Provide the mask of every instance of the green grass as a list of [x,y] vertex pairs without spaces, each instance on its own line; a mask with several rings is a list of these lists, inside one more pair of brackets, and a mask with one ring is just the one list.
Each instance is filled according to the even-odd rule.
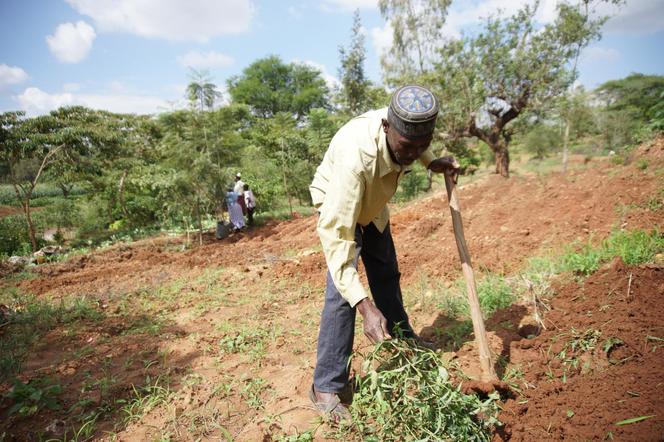
[[[480,307],[485,318],[489,317],[499,309],[504,308],[512,304],[517,298],[513,288],[504,276],[491,273],[487,273],[479,278],[476,282],[476,289],[480,303]],[[450,289],[438,288],[442,293],[439,295],[433,295],[442,300],[437,305],[441,310],[445,311],[448,316],[455,317],[468,317],[470,313],[467,297],[467,289],[465,279],[460,279],[455,282],[454,287]]]
[[159,405],[166,402],[170,395],[170,390],[168,380],[162,377],[158,377],[153,380],[148,376],[144,385],[137,387],[132,384],[133,396],[129,399],[124,401],[124,406],[120,409],[125,416],[125,423],[129,423],[138,421],[146,414]]
[[8,382],[20,371],[22,362],[33,346],[43,334],[57,326],[73,324],[83,321],[98,321],[104,316],[96,307],[92,301],[86,298],[72,298],[53,303],[35,297],[20,294],[15,290],[10,290],[0,294],[0,304],[8,305],[9,311],[4,327],[4,333],[0,342],[0,382]]
[[569,247],[566,253],[561,257],[558,267],[559,272],[565,271],[583,275],[587,275],[594,272],[603,264],[616,257],[620,257],[627,265],[636,265],[651,262],[655,255],[664,251],[664,235],[656,230],[648,232],[641,230],[627,231],[615,231],[597,247],[590,242],[581,245],[576,244]]
[[[63,192],[58,186],[47,183],[39,183],[36,187],[33,193],[33,199],[56,197],[63,197]],[[13,186],[9,184],[0,184],[0,204],[5,205],[19,205]],[[70,193],[70,195],[80,195],[85,193],[85,190],[79,186],[75,186]]]

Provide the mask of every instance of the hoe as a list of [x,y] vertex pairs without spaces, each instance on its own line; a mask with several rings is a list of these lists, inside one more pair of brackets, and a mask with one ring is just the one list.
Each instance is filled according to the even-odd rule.
[[465,238],[456,189],[457,174],[444,173],[449,206],[451,212],[454,234],[461,263],[463,275],[466,283],[468,298],[476,344],[479,354],[481,373],[480,382],[488,384],[479,388],[485,391],[504,390],[505,384],[499,381],[493,365],[484,323],[480,307],[470,256]]

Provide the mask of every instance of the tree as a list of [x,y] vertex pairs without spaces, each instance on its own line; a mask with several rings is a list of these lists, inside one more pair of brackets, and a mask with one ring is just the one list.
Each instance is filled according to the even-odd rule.
[[[260,119],[252,131],[252,137],[255,145],[259,146],[264,155],[278,166],[281,173],[280,177],[284,195],[288,200],[292,216],[293,198],[297,198],[301,202],[310,199],[308,187],[313,177],[313,172],[318,164],[310,161],[309,146],[305,131],[298,127],[298,123],[290,114],[282,112],[269,119]],[[326,131],[325,123],[321,121],[321,138]]]
[[528,5],[509,18],[493,17],[488,19],[485,27],[477,36],[450,41],[440,50],[435,75],[431,80],[443,106],[440,117],[446,130],[442,137],[475,137],[487,144],[494,154],[496,173],[509,177],[509,144],[516,128],[511,122],[526,113],[552,105],[554,99],[565,92],[574,78],[567,67],[579,47],[591,41],[591,36],[598,37],[603,20],[584,21],[577,9],[564,3],[558,4],[558,14],[554,22],[537,29],[533,20],[539,3]]
[[531,127],[530,131],[525,136],[523,142],[525,149],[534,155],[534,158],[539,159],[543,159],[558,148],[561,140],[559,127],[554,126],[541,123],[537,123]]
[[362,32],[359,10],[355,10],[353,18],[353,24],[351,32],[351,42],[349,48],[339,47],[339,52],[341,65],[339,69],[339,76],[341,79],[342,90],[341,91],[343,110],[351,115],[355,115],[368,110],[368,90],[370,83],[365,76],[364,68],[364,64],[366,57],[366,51],[364,45],[364,36]]
[[[59,160],[77,158],[83,155],[88,155],[95,149],[111,149],[117,142],[117,134],[106,129],[103,124],[104,112],[94,111],[80,106],[59,108],[49,114],[26,120],[22,112],[7,112],[0,115],[0,138],[3,148],[0,154],[0,161],[6,170],[17,197],[21,204],[26,219],[30,241],[34,251],[38,248],[34,224],[31,215],[31,199],[37,185],[47,170]],[[30,164],[33,167],[23,167]]]
[[608,110],[616,111],[627,110],[634,110],[642,122],[647,122],[654,116],[654,112],[657,106],[661,104],[662,93],[664,93],[664,76],[658,75],[646,75],[638,73],[634,73],[622,79],[607,81],[598,87],[595,92],[599,99],[604,102]]
[[191,80],[186,89],[188,99],[193,107],[198,107],[198,110],[202,111],[206,109],[208,110],[212,110],[215,102],[222,94],[218,91],[217,87],[212,81],[209,72],[192,70],[191,75]]
[[256,115],[263,118],[271,118],[281,111],[292,115],[298,120],[302,120],[311,109],[319,107],[328,108],[327,96],[329,91],[318,69],[298,63],[284,64],[278,56],[270,56],[256,61],[243,70],[242,75],[231,77],[228,81],[228,91],[234,103],[247,104]]
[[[568,5],[562,4],[560,8],[575,8],[577,12],[576,21],[571,20],[569,26],[566,30],[576,42],[573,52],[572,59],[571,79],[570,86],[573,87],[574,83],[578,77],[578,72],[577,67],[580,54],[582,49],[586,46],[595,38],[599,36],[599,28],[609,17],[604,17],[591,21],[591,15],[596,15],[594,8],[594,4],[605,2],[618,5],[623,0],[580,0],[574,5]],[[566,173],[568,160],[568,150],[570,131],[573,122],[572,118],[573,110],[571,106],[574,101],[574,95],[576,91],[573,88],[569,93],[571,100],[567,101],[563,101],[563,104],[569,104],[569,106],[564,107],[563,116],[565,124],[563,139],[563,157],[562,161],[563,169],[563,173]],[[584,33],[584,26],[588,24],[595,27],[596,32]],[[579,35],[574,35],[576,31]]]
[[205,113],[183,110],[161,115],[159,119],[163,133],[159,148],[161,156],[159,163],[150,173],[152,186],[156,188],[163,206],[170,217],[183,219],[188,226],[193,218],[196,222],[199,233],[199,243],[202,243],[203,226],[202,217],[218,208],[225,192],[225,183],[230,183],[233,169],[240,161],[245,140],[242,133],[249,118],[249,109],[242,105],[232,105]]
[[393,42],[388,52],[381,57],[386,83],[393,86],[405,82],[414,82],[433,68],[433,63],[436,58],[436,51],[444,42],[442,30],[451,0],[379,0],[379,8],[384,19],[390,23],[393,30]]

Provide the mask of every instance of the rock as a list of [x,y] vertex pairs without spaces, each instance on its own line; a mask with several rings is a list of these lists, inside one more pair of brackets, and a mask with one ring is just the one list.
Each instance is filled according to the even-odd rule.
[[33,262],[33,259],[29,257],[17,256],[12,256],[7,260],[10,264],[18,266],[24,266]]
[[45,429],[46,432],[54,436],[63,436],[65,432],[65,424],[64,420],[56,419],[50,423]]

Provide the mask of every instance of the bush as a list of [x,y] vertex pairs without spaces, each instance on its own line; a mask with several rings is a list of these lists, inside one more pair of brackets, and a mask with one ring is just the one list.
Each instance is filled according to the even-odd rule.
[[[31,253],[32,249],[29,237],[27,224],[24,214],[4,217],[0,217],[0,255],[10,256],[13,255],[26,255]],[[41,247],[46,243],[39,234],[47,224],[44,212],[32,212],[32,217],[37,237],[37,246]]]
[[0,255],[26,254],[30,249],[30,244],[26,222],[24,215],[14,215],[0,218]]
[[398,200],[409,200],[416,196],[419,193],[423,191],[427,188],[428,182],[426,172],[421,167],[413,170],[404,176],[400,183],[399,188],[395,197]]
[[527,133],[523,141],[525,149],[532,154],[533,154],[536,159],[543,159],[552,153],[558,150],[562,144],[559,128],[543,124],[537,124]]

